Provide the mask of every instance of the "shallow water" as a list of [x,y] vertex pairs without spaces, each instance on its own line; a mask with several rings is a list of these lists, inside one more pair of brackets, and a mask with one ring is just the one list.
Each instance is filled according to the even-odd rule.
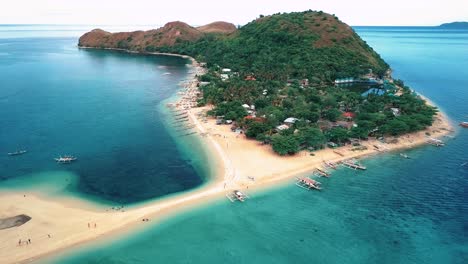
[[[77,37],[49,37],[49,31],[36,30],[33,34],[43,33],[42,38],[7,38],[10,32],[5,33],[0,26],[0,69],[1,86],[0,91],[0,188],[29,187],[37,189],[37,184],[47,185],[56,193],[71,194],[102,202],[124,204],[135,203],[200,186],[208,175],[208,169],[203,160],[204,154],[195,138],[184,139],[184,145],[167,128],[169,113],[162,102],[177,93],[180,82],[187,78],[189,61],[181,58],[161,56],[142,56],[116,52],[77,49]],[[69,165],[56,164],[53,159],[58,155],[76,155],[79,160]],[[29,153],[13,157],[6,154],[19,149],[27,149]]]
[[[454,139],[446,138],[447,146],[443,148],[425,146],[406,152],[412,159],[402,159],[397,152],[364,160],[368,170],[364,172],[357,172],[343,168],[334,173],[330,179],[320,179],[324,188],[322,192],[306,191],[291,185],[281,188],[251,195],[252,199],[243,204],[232,204],[224,199],[212,205],[185,213],[141,232],[103,245],[94,244],[73,254],[50,262],[57,263],[468,263],[467,225],[468,221],[468,167],[460,165],[468,161],[466,146],[468,142],[467,130],[458,129]],[[465,103],[468,99],[468,31],[443,31],[426,28],[384,28],[360,27],[355,30],[390,63],[396,76],[403,79],[416,90],[428,96],[456,121],[468,120],[468,108]]]

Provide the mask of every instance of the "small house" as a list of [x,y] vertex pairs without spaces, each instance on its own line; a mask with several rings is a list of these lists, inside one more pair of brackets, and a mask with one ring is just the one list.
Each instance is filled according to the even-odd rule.
[[290,118],[285,119],[283,123],[287,125],[292,125],[299,120],[299,119],[292,117],[288,117]]
[[391,110],[394,116],[399,116],[400,114],[400,109],[398,108],[391,108]]
[[343,113],[343,117],[344,117],[348,120],[352,120],[355,116],[355,114],[351,112],[345,112]]
[[281,131],[289,129],[289,126],[284,124],[277,126],[276,129],[278,132]]
[[224,81],[228,80],[229,79],[229,75],[227,74],[220,74],[221,79]]
[[227,68],[223,68],[222,71],[224,73],[231,73],[231,69]]

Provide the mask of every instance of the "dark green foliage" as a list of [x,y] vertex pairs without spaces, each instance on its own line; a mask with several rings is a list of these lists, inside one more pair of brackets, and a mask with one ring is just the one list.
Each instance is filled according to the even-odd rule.
[[326,143],[326,139],[324,135],[320,129],[312,127],[306,127],[308,128],[301,129],[298,136],[298,139],[300,143],[304,148],[308,148],[319,149]]
[[256,138],[260,135],[261,135],[270,130],[270,126],[267,124],[263,122],[249,122],[247,125],[248,127],[246,132],[245,133],[248,138]]
[[338,119],[342,114],[338,109],[334,108],[327,110],[324,113],[324,117],[329,120],[333,122],[337,121]]
[[335,127],[337,128],[333,128],[328,131],[326,131],[326,136],[328,139],[330,141],[338,143],[342,143],[348,140],[349,139],[349,135],[348,130],[340,127]]
[[384,133],[388,133],[392,135],[400,135],[405,133],[409,131],[409,127],[406,123],[402,121],[397,119],[393,119],[383,126],[382,125],[382,129]]
[[246,116],[247,114],[246,110],[242,107],[241,103],[237,101],[232,101],[234,102],[224,102],[217,105],[210,113],[211,114],[215,116],[224,116],[226,120],[230,119],[231,120],[237,120],[242,118]]
[[298,152],[299,150],[299,144],[297,140],[294,135],[276,135],[272,137],[272,147],[274,151],[280,155],[294,154]]

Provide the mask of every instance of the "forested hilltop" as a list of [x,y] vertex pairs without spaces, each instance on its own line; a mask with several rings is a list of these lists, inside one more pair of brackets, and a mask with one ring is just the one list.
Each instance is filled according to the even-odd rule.
[[[309,11],[262,16],[236,30],[222,31],[202,31],[179,22],[175,26],[172,22],[160,29],[139,34],[138,42],[133,36],[116,38],[113,33],[91,32],[80,38],[80,46],[103,48],[119,48],[142,52],[165,52],[189,55],[206,64],[209,73],[200,77],[202,96],[198,101],[199,105],[211,104],[215,106],[209,113],[218,118],[218,123],[232,123],[233,130],[245,132],[246,136],[272,145],[274,150],[280,154],[292,154],[302,149],[315,150],[327,145],[335,146],[347,143],[355,139],[366,139],[371,136],[397,135],[424,129],[432,124],[436,109],[429,106],[400,81],[393,81],[389,75],[389,67],[374,50],[365,43],[354,31],[335,16],[318,11]],[[98,34],[100,41],[95,41]]]

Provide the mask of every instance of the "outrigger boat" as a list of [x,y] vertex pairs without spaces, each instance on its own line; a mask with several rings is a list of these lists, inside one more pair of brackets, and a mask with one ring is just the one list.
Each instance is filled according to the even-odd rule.
[[298,178],[296,184],[298,186],[302,188],[310,190],[311,189],[321,190],[320,184],[322,184],[319,182],[314,180],[307,177],[302,177],[304,178]]
[[319,168],[316,168],[316,170],[319,175],[319,176],[328,177],[326,178],[330,177],[330,173],[327,172]]
[[55,161],[58,163],[70,163],[77,160],[77,158],[73,156],[67,155],[63,156],[59,156],[59,158],[55,158]]
[[245,194],[243,193],[238,190],[234,190],[232,193],[228,194],[226,194],[226,197],[232,202],[238,201],[243,202],[248,198],[250,198]]
[[355,161],[344,161],[342,164],[347,167],[351,169],[367,170],[366,169],[366,167],[362,165]]
[[326,166],[333,169],[337,169],[337,164],[330,161],[323,161]]
[[17,151],[8,153],[9,156],[14,156],[21,155],[27,153],[27,151],[25,150],[19,150]]
[[468,128],[468,122],[462,122],[459,124],[461,127]]

